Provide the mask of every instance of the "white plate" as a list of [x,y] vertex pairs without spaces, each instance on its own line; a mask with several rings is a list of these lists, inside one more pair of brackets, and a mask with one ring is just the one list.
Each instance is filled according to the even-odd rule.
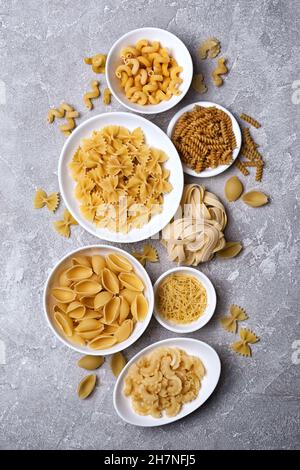
[[[154,124],[141,116],[125,112],[112,112],[98,115],[89,119],[76,128],[68,138],[62,149],[59,162],[58,173],[60,191],[66,206],[72,215],[84,229],[93,235],[103,240],[120,243],[135,242],[149,238],[166,226],[174,215],[179,205],[181,199],[183,188],[183,174],[181,162],[178,154],[176,148],[164,132]],[[169,158],[164,167],[170,171],[170,175],[169,180],[173,186],[173,190],[164,196],[163,209],[161,213],[153,216],[149,222],[139,229],[134,228],[127,233],[120,233],[109,230],[105,228],[98,228],[91,222],[85,219],[81,213],[79,207],[79,203],[76,199],[74,194],[75,182],[71,176],[68,165],[72,160],[73,155],[80,144],[81,139],[89,137],[94,130],[98,130],[109,125],[118,125],[123,126],[131,130],[140,127],[145,135],[146,141],[149,146],[159,148],[166,152]]]
[[183,171],[187,174],[200,178],[210,177],[215,176],[227,170],[234,162],[238,156],[241,147],[242,139],[240,128],[238,123],[232,113],[222,106],[218,104],[212,102],[204,101],[200,101],[188,105],[183,108],[175,114],[171,120],[167,129],[167,135],[171,138],[175,124],[182,114],[193,109],[195,105],[197,105],[205,107],[209,107],[213,106],[225,112],[231,118],[232,124],[232,128],[235,135],[237,147],[234,149],[233,153],[232,162],[228,165],[221,165],[216,168],[206,169],[199,173],[196,172],[182,163]]
[[[173,338],[157,342],[145,348],[137,354],[130,360],[122,371],[118,378],[114,389],[113,398],[114,407],[119,416],[125,421],[131,424],[138,426],[151,427],[165,425],[183,418],[197,409],[206,401],[213,392],[219,380],[221,369],[221,365],[219,357],[215,350],[210,346],[204,342],[189,338]],[[124,380],[130,365],[137,361],[140,357],[149,353],[154,349],[161,346],[166,347],[175,347],[183,349],[189,354],[199,357],[205,366],[206,374],[201,383],[201,387],[197,398],[191,402],[184,404],[180,412],[176,416],[172,417],[163,416],[162,418],[154,418],[150,416],[142,416],[135,413],[131,405],[131,399],[123,394]]]
[[154,285],[154,296],[155,296],[160,283],[171,274],[174,273],[188,274],[193,276],[201,282],[206,289],[207,299],[207,306],[203,314],[194,322],[187,324],[175,324],[162,317],[157,310],[154,303],[154,315],[157,321],[168,330],[178,333],[189,333],[198,330],[208,323],[214,313],[216,306],[216,294],[215,289],[212,283],[206,275],[200,271],[196,269],[188,267],[177,267],[169,270],[162,274],[157,280]]
[[[178,104],[186,94],[190,86],[193,74],[193,63],[189,51],[180,39],[173,34],[165,30],[157,28],[148,27],[134,30],[127,33],[117,40],[110,50],[107,58],[106,67],[106,77],[107,83],[115,98],[124,106],[132,111],[144,114],[151,114],[163,112]],[[121,64],[120,53],[123,47],[135,45],[139,39],[147,39],[152,42],[159,41],[162,47],[166,47],[171,55],[183,69],[179,76],[184,80],[180,85],[181,94],[177,96],[173,96],[169,101],[163,101],[156,105],[147,105],[143,106],[132,102],[126,98],[124,91],[121,87],[120,80],[116,77],[115,72],[116,68]]]
[[[61,342],[72,349],[82,354],[86,354],[98,356],[102,356],[121,351],[134,343],[145,331],[151,319],[153,311],[154,299],[153,289],[151,281],[146,271],[140,263],[131,255],[124,250],[106,245],[91,245],[72,251],[62,258],[54,267],[49,275],[45,285],[43,297],[44,312],[48,324],[52,331]],[[127,258],[133,266],[136,273],[143,280],[145,287],[144,294],[148,301],[148,312],[146,318],[141,322],[137,322],[132,333],[127,340],[117,344],[108,349],[96,350],[91,349],[86,346],[82,347],[73,343],[63,336],[59,328],[56,324],[53,317],[53,307],[55,302],[50,293],[51,289],[57,285],[57,281],[61,273],[65,268],[65,263],[73,257],[77,255],[84,255],[89,256],[96,254],[106,255],[113,252],[118,252]]]

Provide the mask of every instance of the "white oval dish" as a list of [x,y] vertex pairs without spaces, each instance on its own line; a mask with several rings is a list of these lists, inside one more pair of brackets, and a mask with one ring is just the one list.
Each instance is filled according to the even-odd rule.
[[[213,392],[219,380],[221,369],[221,363],[218,355],[212,347],[201,341],[190,338],[172,338],[157,342],[145,348],[133,357],[126,365],[119,376],[116,383],[113,394],[113,401],[116,412],[124,421],[137,426],[151,427],[165,425],[183,418],[197,409],[206,401]],[[142,356],[149,353],[154,349],[161,346],[168,347],[175,347],[183,349],[189,354],[199,357],[203,363],[207,372],[201,382],[201,387],[198,395],[196,399],[184,405],[178,415],[171,417],[164,416],[160,418],[154,418],[151,416],[142,416],[135,413],[131,405],[131,399],[123,394],[124,382],[125,377],[130,366]]]
[[[178,104],[186,94],[190,86],[193,75],[193,63],[189,51],[180,39],[173,34],[165,30],[158,28],[147,27],[130,31],[117,40],[113,45],[109,52],[106,63],[106,77],[107,83],[113,95],[120,104],[133,111],[144,114],[154,114],[163,112]],[[147,39],[151,41],[159,41],[163,47],[167,48],[169,52],[183,69],[179,76],[184,80],[180,86],[181,94],[177,96],[173,96],[169,101],[163,101],[156,105],[147,105],[143,106],[132,102],[126,98],[124,91],[121,87],[119,79],[115,75],[116,68],[121,64],[120,55],[121,49],[126,46],[133,45],[140,39]]]
[[[93,235],[103,240],[119,243],[135,242],[149,238],[160,231],[163,227],[167,225],[174,215],[179,205],[181,199],[183,188],[183,172],[180,158],[174,145],[163,131],[150,121],[140,116],[131,113],[123,112],[115,112],[97,115],[84,122],[76,128],[68,138],[64,145],[60,156],[58,170],[58,175],[60,191],[66,206],[72,215],[84,229]],[[141,128],[145,135],[146,141],[149,146],[155,147],[165,151],[169,158],[164,164],[164,168],[170,170],[169,182],[173,185],[173,190],[164,196],[163,209],[161,213],[153,216],[149,222],[139,229],[135,228],[126,233],[115,232],[107,229],[98,227],[84,218],[79,209],[79,203],[76,199],[74,193],[75,183],[70,174],[68,166],[72,159],[73,155],[80,144],[81,139],[89,136],[94,131],[109,125],[117,125],[126,127],[131,131],[137,127]]]
[[183,108],[174,115],[169,124],[167,130],[167,134],[171,139],[174,127],[177,121],[181,115],[188,111],[191,111],[195,105],[197,105],[205,107],[209,107],[213,106],[225,112],[231,118],[232,124],[232,128],[235,135],[237,146],[233,152],[233,157],[232,162],[228,165],[221,165],[216,168],[206,169],[199,173],[186,166],[182,161],[182,164],[184,173],[188,174],[195,177],[202,178],[210,177],[215,176],[222,173],[228,169],[235,161],[239,154],[242,142],[242,138],[240,128],[238,123],[236,119],[231,112],[222,106],[218,104],[212,102],[204,101],[200,101],[188,105]]
[[[87,246],[75,250],[69,253],[60,260],[51,271],[46,282],[43,295],[43,299],[44,313],[48,324],[52,331],[61,342],[72,349],[82,354],[87,354],[97,356],[102,356],[115,353],[124,350],[135,342],[145,331],[152,317],[154,301],[154,295],[151,281],[146,271],[140,263],[131,255],[124,250],[106,245],[95,245]],[[144,294],[148,301],[148,312],[144,322],[137,322],[132,333],[128,339],[111,347],[106,349],[96,350],[87,347],[83,347],[74,344],[65,337],[60,331],[53,318],[53,306],[55,303],[50,293],[62,271],[65,269],[64,265],[66,261],[77,255],[85,255],[90,256],[96,254],[105,255],[114,252],[118,252],[127,258],[133,266],[135,271],[143,281],[145,286]]]
[[164,279],[171,274],[175,273],[188,274],[193,276],[199,280],[202,283],[206,290],[207,296],[207,306],[203,314],[194,322],[186,324],[175,324],[162,317],[157,310],[154,302],[154,315],[157,321],[164,327],[170,331],[183,334],[186,333],[190,333],[198,330],[208,323],[215,311],[217,299],[215,289],[212,283],[207,276],[200,271],[190,267],[177,267],[169,270],[162,274],[157,280],[154,285],[154,295],[155,297],[159,285],[162,281]]

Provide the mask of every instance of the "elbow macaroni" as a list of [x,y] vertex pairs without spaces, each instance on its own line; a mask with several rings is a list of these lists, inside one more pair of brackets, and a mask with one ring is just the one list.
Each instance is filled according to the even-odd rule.
[[162,47],[158,41],[151,42],[145,39],[140,39],[135,46],[128,46],[122,49],[120,56],[123,62],[116,69],[115,73],[118,78],[127,98],[132,102],[142,105],[155,104],[168,100],[173,96],[178,96],[181,92],[179,88],[183,80],[179,75],[184,69],[177,64],[175,59],[169,55],[167,49]]

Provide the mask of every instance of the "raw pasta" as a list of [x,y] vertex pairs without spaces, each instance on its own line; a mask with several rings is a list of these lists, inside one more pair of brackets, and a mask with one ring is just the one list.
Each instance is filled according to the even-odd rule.
[[207,298],[206,289],[198,279],[194,276],[180,273],[168,275],[160,284],[157,289],[156,304],[157,310],[160,315],[172,323],[179,324],[187,324],[196,321],[204,312],[207,306]]
[[78,395],[80,399],[85,399],[89,396],[90,396],[94,389],[96,385],[97,380],[97,376],[94,374],[87,376],[83,378],[79,384],[78,389]]
[[77,362],[77,365],[81,368],[88,370],[93,370],[97,369],[102,366],[104,362],[104,358],[103,356],[99,356],[85,355]]
[[254,127],[258,129],[259,128],[261,127],[261,124],[252,117],[246,114],[242,113],[240,116],[240,118]]
[[169,417],[177,415],[184,404],[192,401],[198,396],[201,386],[201,381],[206,373],[205,368],[200,358],[188,354],[183,350],[176,348],[167,348],[161,347],[155,349],[147,355],[142,357],[135,363],[131,365],[125,378],[124,394],[131,398],[131,402],[133,409],[137,414],[144,415],[150,415],[156,418],[161,418],[164,412]]
[[[241,154],[236,162],[237,167],[246,177],[249,173],[248,168],[255,167],[256,169],[255,180],[259,182],[262,180],[263,175],[264,163],[263,158],[261,154],[257,149],[258,145],[253,139],[249,129],[249,127],[242,128],[242,141]],[[242,114],[240,117],[251,124],[256,128],[261,127],[259,123],[248,115]],[[243,161],[242,157],[246,157]],[[253,121],[255,124],[254,126]]]
[[103,102],[105,105],[109,105],[111,101],[111,92],[109,88],[105,88],[103,94]]
[[124,356],[121,352],[118,352],[113,355],[111,359],[111,367],[112,371],[116,378],[117,377],[118,377],[120,373],[125,366],[126,364],[126,360]]
[[196,105],[193,110],[185,113],[176,122],[172,136],[172,140],[178,151],[183,162],[190,168],[198,173],[208,168],[215,168],[221,165],[227,165],[231,163],[233,151],[236,147],[236,142],[235,135],[232,128],[232,121],[228,114],[221,110],[214,107],[205,107]]
[[219,58],[217,62],[217,67],[212,71],[212,75],[213,83],[218,87],[222,85],[223,84],[223,80],[222,75],[226,74],[228,73],[228,69],[225,62],[226,62],[226,59],[224,58]]
[[78,225],[78,223],[73,217],[68,210],[65,210],[63,220],[55,221],[53,224],[55,230],[61,235],[67,238],[69,238],[70,234],[70,226],[73,225]]
[[84,58],[84,62],[87,64],[92,66],[92,68],[93,72],[98,74],[103,73],[105,73],[105,69],[106,61],[107,56],[104,54],[96,54],[95,56],[89,57]]
[[220,41],[217,39],[212,37],[202,42],[198,50],[200,58],[202,59],[206,59],[207,57],[211,58],[215,58],[220,52],[221,48]]
[[88,92],[84,94],[83,99],[84,103],[89,110],[92,110],[93,108],[93,104],[92,99],[95,99],[99,97],[100,95],[99,85],[99,81],[95,81],[97,80],[93,81],[92,80],[91,85],[92,91]]
[[207,92],[207,87],[204,81],[204,77],[202,73],[198,73],[200,74],[194,74],[192,82],[192,88],[197,92],[200,94],[203,94]]
[[226,181],[224,191],[226,199],[230,202],[236,201],[241,195],[243,191],[243,186],[241,182],[238,177],[234,176],[233,176]]
[[163,229],[162,234],[163,243],[167,249],[170,261],[175,261],[181,264],[197,266],[200,263],[211,260],[216,253],[225,247],[226,243],[223,232],[227,224],[227,215],[224,207],[216,195],[205,190],[205,187],[194,184],[186,185],[185,186],[181,203],[181,216],[170,223]]
[[218,251],[217,254],[218,257],[227,259],[232,258],[238,255],[242,249],[242,246],[240,242],[227,241],[223,249]]
[[253,190],[244,194],[242,197],[243,202],[252,207],[260,207],[268,203],[269,201],[268,196],[262,192]]
[[155,248],[149,244],[145,244],[143,247],[143,251],[141,252],[133,252],[132,254],[144,267],[146,264],[146,262],[150,262],[154,263],[159,261],[158,254]]
[[259,341],[259,339],[256,334],[251,331],[251,330],[244,328],[243,327],[240,331],[240,340],[237,341],[232,344],[231,347],[233,351],[240,355],[245,356],[247,357],[252,356],[252,352],[251,348],[248,343],[253,344]]
[[142,105],[157,104],[163,101],[168,101],[172,96],[181,94],[179,87],[183,80],[179,76],[183,69],[179,66],[174,58],[170,56],[166,48],[162,47],[158,41],[149,42],[148,40],[142,39],[137,42],[135,46],[127,46],[121,50],[121,57],[122,62],[116,69],[115,73],[118,78],[127,98],[132,102]]
[[59,194],[58,192],[55,192],[48,195],[47,194],[43,189],[38,189],[35,194],[34,201],[34,208],[38,209],[43,207],[46,206],[50,211],[55,212],[57,209],[60,201]]
[[230,316],[223,316],[220,320],[221,325],[222,325],[225,330],[232,333],[236,333],[237,329],[238,321],[242,321],[248,319],[248,316],[244,309],[234,304],[233,303],[230,307]]
[[50,109],[48,112],[48,122],[51,123],[53,122],[55,118],[61,118],[65,117],[66,119],[66,123],[58,127],[65,136],[69,136],[70,135],[72,131],[76,126],[75,117],[76,119],[79,115],[79,114],[72,106],[67,103],[63,102],[59,107],[58,109],[54,108]]
[[[143,321],[148,313],[148,301],[144,294],[145,286],[128,259],[115,251],[104,257],[99,255],[87,256],[79,256],[66,263],[58,278],[58,284],[53,287],[51,293],[55,301],[53,308],[53,314],[54,320],[64,335],[72,342],[98,350],[108,348],[115,344],[126,340],[131,334],[137,322]],[[101,361],[97,362],[92,356],[86,356],[77,364],[81,367],[93,370],[101,365]]]
[[133,228],[139,228],[148,223],[152,216],[161,212],[165,193],[172,191],[172,186],[169,181],[169,171],[163,167],[168,158],[162,150],[150,147],[146,144],[144,135],[141,129],[137,128],[131,131],[123,127],[115,126],[109,126],[98,131],[94,131],[90,137],[82,140],[69,166],[73,178],[76,182],[75,197],[79,201],[82,214],[89,221],[113,231],[126,233]]

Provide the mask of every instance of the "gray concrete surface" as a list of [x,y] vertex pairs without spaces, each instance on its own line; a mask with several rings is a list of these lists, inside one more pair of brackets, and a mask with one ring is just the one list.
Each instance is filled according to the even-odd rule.
[[[163,1],[67,0],[53,1],[21,0],[0,0],[0,126],[1,230],[0,389],[0,446],[5,449],[230,449],[293,449],[299,447],[299,382],[300,362],[299,299],[299,141],[297,137],[300,105],[291,85],[300,78],[299,35],[299,2],[275,0],[233,1]],[[254,132],[266,161],[265,177],[261,184],[255,184],[253,175],[242,179],[246,189],[259,187],[271,196],[271,204],[258,210],[248,208],[240,201],[226,206],[229,214],[227,238],[242,241],[245,249],[238,258],[225,262],[215,260],[200,267],[214,282],[218,293],[218,307],[212,321],[200,331],[190,336],[206,341],[219,352],[222,362],[222,375],[217,390],[205,405],[188,417],[167,427],[148,429],[135,428],[119,420],[113,409],[112,393],[115,380],[107,363],[99,372],[100,384],[95,394],[85,402],[78,401],[76,387],[84,372],[75,366],[79,355],[60,344],[46,325],[42,310],[42,290],[47,275],[54,264],[71,249],[98,241],[79,227],[73,229],[70,240],[63,239],[53,231],[51,225],[63,212],[63,202],[55,216],[44,210],[33,210],[32,200],[35,189],[40,186],[49,191],[58,190],[57,163],[64,139],[55,125],[46,124],[47,109],[64,99],[73,104],[82,112],[82,120],[100,112],[122,109],[114,99],[108,109],[99,100],[90,114],[84,110],[82,95],[93,75],[81,59],[88,54],[108,51],[113,42],[127,30],[150,25],[165,28],[179,36],[188,46],[193,56],[195,69],[206,74],[209,90],[204,98],[224,105],[236,114],[247,112],[262,122],[263,128]],[[250,315],[247,323],[262,339],[253,347],[253,359],[238,357],[228,348],[233,337],[220,328],[218,320],[232,302],[242,305]],[[211,35],[218,37],[230,69],[225,85],[219,89],[214,88],[209,77],[213,61],[200,62],[196,53],[199,41]],[[146,334],[126,352],[128,358],[150,343],[173,335],[160,327],[153,318]],[[148,267],[153,281],[171,265],[162,247],[156,241],[161,263]],[[224,182],[228,176],[239,173],[231,168],[226,174],[204,181],[205,185],[222,197]],[[168,112],[149,118],[165,130],[175,108]],[[190,91],[178,108],[199,98],[195,92]],[[143,244],[125,247],[130,250]]]

